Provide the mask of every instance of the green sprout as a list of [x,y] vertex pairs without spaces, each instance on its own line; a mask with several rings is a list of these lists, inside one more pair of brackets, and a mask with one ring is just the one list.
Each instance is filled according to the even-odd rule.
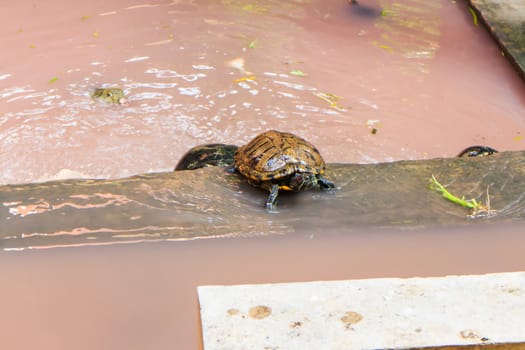
[[474,217],[487,216],[494,213],[494,211],[490,209],[490,199],[487,187],[487,206],[477,201],[473,198],[467,200],[463,197],[460,198],[452,194],[440,183],[438,181],[434,175],[432,174],[430,181],[429,187],[434,190],[440,193],[446,199],[465,208],[470,209],[471,211],[470,217]]
[[471,14],[473,18],[473,22],[475,26],[478,26],[478,18],[476,13],[474,9],[473,8],[469,6],[468,9]]

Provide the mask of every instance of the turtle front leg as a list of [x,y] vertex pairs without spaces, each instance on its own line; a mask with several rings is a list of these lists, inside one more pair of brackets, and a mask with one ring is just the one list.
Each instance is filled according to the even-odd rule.
[[317,181],[321,189],[326,190],[334,189],[335,188],[335,184],[327,179],[322,177],[318,177]]
[[278,211],[275,209],[276,205],[276,200],[278,195],[279,189],[279,185],[275,184],[272,184],[269,188],[270,193],[267,199],[266,205],[266,209],[268,213],[275,213]]

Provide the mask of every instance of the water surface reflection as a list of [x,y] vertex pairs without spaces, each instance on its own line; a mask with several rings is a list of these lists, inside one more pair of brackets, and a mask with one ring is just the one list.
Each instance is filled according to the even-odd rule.
[[[0,183],[19,183],[71,177],[117,178],[145,172],[169,170],[186,150],[197,144],[215,142],[242,144],[262,130],[273,128],[290,131],[303,136],[318,146],[328,162],[361,163],[453,155],[469,144],[488,144],[500,150],[523,149],[521,135],[524,123],[521,112],[525,106],[525,94],[521,83],[484,30],[473,26],[464,5],[445,1],[367,1],[358,7],[348,5],[346,1],[212,1],[206,0],[160,1],[144,4],[122,0],[110,2],[90,1],[74,7],[68,6],[61,0],[54,0],[44,5],[19,2],[8,9],[0,26],[6,55],[0,73],[0,168]],[[120,85],[129,96],[130,107],[104,106],[90,99],[93,88]],[[333,94],[341,97],[336,106],[328,103],[319,94]]]

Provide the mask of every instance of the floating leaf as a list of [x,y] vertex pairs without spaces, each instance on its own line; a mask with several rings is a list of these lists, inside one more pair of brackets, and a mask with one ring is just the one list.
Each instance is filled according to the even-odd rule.
[[518,136],[514,137],[514,141],[521,141],[523,139],[523,135],[516,135]]
[[52,84],[55,83],[58,79],[58,77],[55,77],[51,78],[48,82],[48,84]]
[[29,48],[33,49],[37,47],[33,44],[31,44],[30,43]]
[[289,72],[290,75],[297,76],[307,76],[307,74],[300,70],[293,70]]
[[242,6],[242,10],[247,12],[260,13],[264,13],[268,11],[268,8],[260,5],[250,4],[249,4]]
[[344,111],[345,109],[344,108],[339,106],[338,103],[339,99],[341,99],[341,97],[331,93],[320,92],[314,95],[325,101],[329,103],[331,107],[335,109],[340,111]]
[[89,16],[85,15],[84,15],[79,18],[82,20],[86,20],[90,18]]
[[251,76],[247,76],[239,78],[234,80],[234,82],[238,82],[253,81],[256,79],[256,76],[252,75]]
[[94,38],[98,38],[99,37],[99,33],[97,32],[93,32],[93,36]]
[[257,39],[255,39],[251,41],[248,46],[250,49],[254,49],[256,47],[257,43]]

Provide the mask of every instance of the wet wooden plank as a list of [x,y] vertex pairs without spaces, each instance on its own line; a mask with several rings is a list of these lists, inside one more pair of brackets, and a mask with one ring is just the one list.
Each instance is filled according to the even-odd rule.
[[[268,214],[264,207],[268,192],[251,186],[240,176],[217,167],[194,170],[141,175],[117,180],[70,180],[33,184],[0,186],[0,246],[4,249],[21,249],[40,246],[63,246],[161,240],[176,240],[208,237],[272,235],[299,232],[310,234],[321,234],[325,232],[351,232],[365,227],[384,228],[409,228],[442,225],[469,225],[484,222],[513,221],[525,219],[525,152],[503,152],[492,156],[473,158],[456,158],[371,164],[329,164],[326,174],[338,187],[332,194],[317,190],[299,193],[283,193],[279,195],[278,214]],[[469,210],[446,200],[437,192],[429,189],[429,180],[433,174],[451,193],[484,202],[489,198],[491,207],[495,212],[493,216],[473,219],[468,217]]]
[[319,282],[221,286],[202,286],[198,288],[203,334],[204,350],[237,349],[360,349],[525,349],[525,334],[522,329],[525,322],[525,272],[401,279],[393,278]]
[[525,1],[521,0],[470,0],[470,4],[477,14],[483,21],[504,52],[506,56],[517,69],[521,76],[525,79]]

